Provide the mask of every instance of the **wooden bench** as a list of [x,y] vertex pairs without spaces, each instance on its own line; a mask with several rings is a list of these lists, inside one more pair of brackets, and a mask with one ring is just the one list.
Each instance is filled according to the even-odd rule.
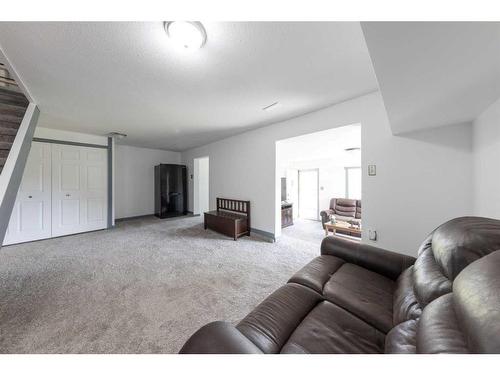
[[250,201],[237,200],[222,198],[217,198],[217,209],[214,211],[204,212],[204,228],[213,230],[231,237],[236,241],[238,237],[245,235],[250,235]]

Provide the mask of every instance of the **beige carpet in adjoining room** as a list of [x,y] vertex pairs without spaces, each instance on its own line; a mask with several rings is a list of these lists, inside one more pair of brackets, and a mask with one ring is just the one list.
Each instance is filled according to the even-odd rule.
[[176,353],[185,341],[196,329],[213,320],[239,321],[264,298],[287,281],[290,276],[318,254],[323,233],[318,222],[304,222],[286,229],[281,239],[273,244],[255,238],[244,237],[237,241],[203,229],[200,217],[194,217],[163,221],[150,217],[118,223],[115,229],[4,247],[0,250],[0,353]]

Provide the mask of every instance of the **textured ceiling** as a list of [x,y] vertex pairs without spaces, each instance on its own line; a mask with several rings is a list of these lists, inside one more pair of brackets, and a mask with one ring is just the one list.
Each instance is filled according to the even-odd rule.
[[500,97],[500,22],[370,22],[361,23],[392,129],[395,134],[428,128],[467,122],[471,121]]
[[[204,47],[193,52],[181,51],[173,47],[166,36],[161,22],[135,23],[0,23],[0,45],[41,109],[40,126],[71,130],[101,135],[113,131],[128,133],[125,143],[138,146],[177,150],[184,150],[251,129],[306,113],[377,89],[377,84],[359,23],[327,22],[283,22],[205,23],[208,39]],[[271,111],[262,111],[263,107],[276,101],[280,103]]]

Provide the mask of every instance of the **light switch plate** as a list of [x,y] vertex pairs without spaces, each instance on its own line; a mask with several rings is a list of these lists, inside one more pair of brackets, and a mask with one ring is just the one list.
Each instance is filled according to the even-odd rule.
[[376,165],[368,165],[368,175],[371,176],[376,176]]
[[375,230],[369,230],[369,240],[376,241],[377,239],[377,231]]

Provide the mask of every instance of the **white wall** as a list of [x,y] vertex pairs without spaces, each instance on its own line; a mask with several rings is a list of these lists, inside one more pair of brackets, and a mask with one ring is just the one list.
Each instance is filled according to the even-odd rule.
[[[471,125],[467,124],[399,136],[392,136],[381,96],[376,92],[318,111],[183,152],[182,159],[192,172],[194,157],[210,156],[210,205],[214,208],[216,196],[250,200],[252,205],[252,227],[279,235],[281,230],[279,220],[280,182],[276,169],[276,141],[287,138],[339,126],[362,123],[363,211],[363,241],[367,241],[368,229],[377,229],[379,236],[377,245],[415,256],[419,244],[430,231],[445,220],[472,213],[472,132]],[[367,177],[368,164],[377,164],[377,176]],[[192,181],[189,179],[189,197],[193,195]]]
[[115,215],[117,219],[136,216],[154,214],[154,166],[161,163],[172,163],[176,164],[180,163],[181,156],[179,152],[150,149],[121,145],[117,145],[115,149]]
[[500,170],[499,166],[500,154],[500,98],[481,114],[474,122],[474,195],[474,215],[490,217],[500,219]]
[[209,211],[210,203],[209,194],[209,160],[208,156],[203,158],[198,158],[194,159],[193,188],[194,188],[193,207],[193,212],[195,215],[202,214],[207,211]]

